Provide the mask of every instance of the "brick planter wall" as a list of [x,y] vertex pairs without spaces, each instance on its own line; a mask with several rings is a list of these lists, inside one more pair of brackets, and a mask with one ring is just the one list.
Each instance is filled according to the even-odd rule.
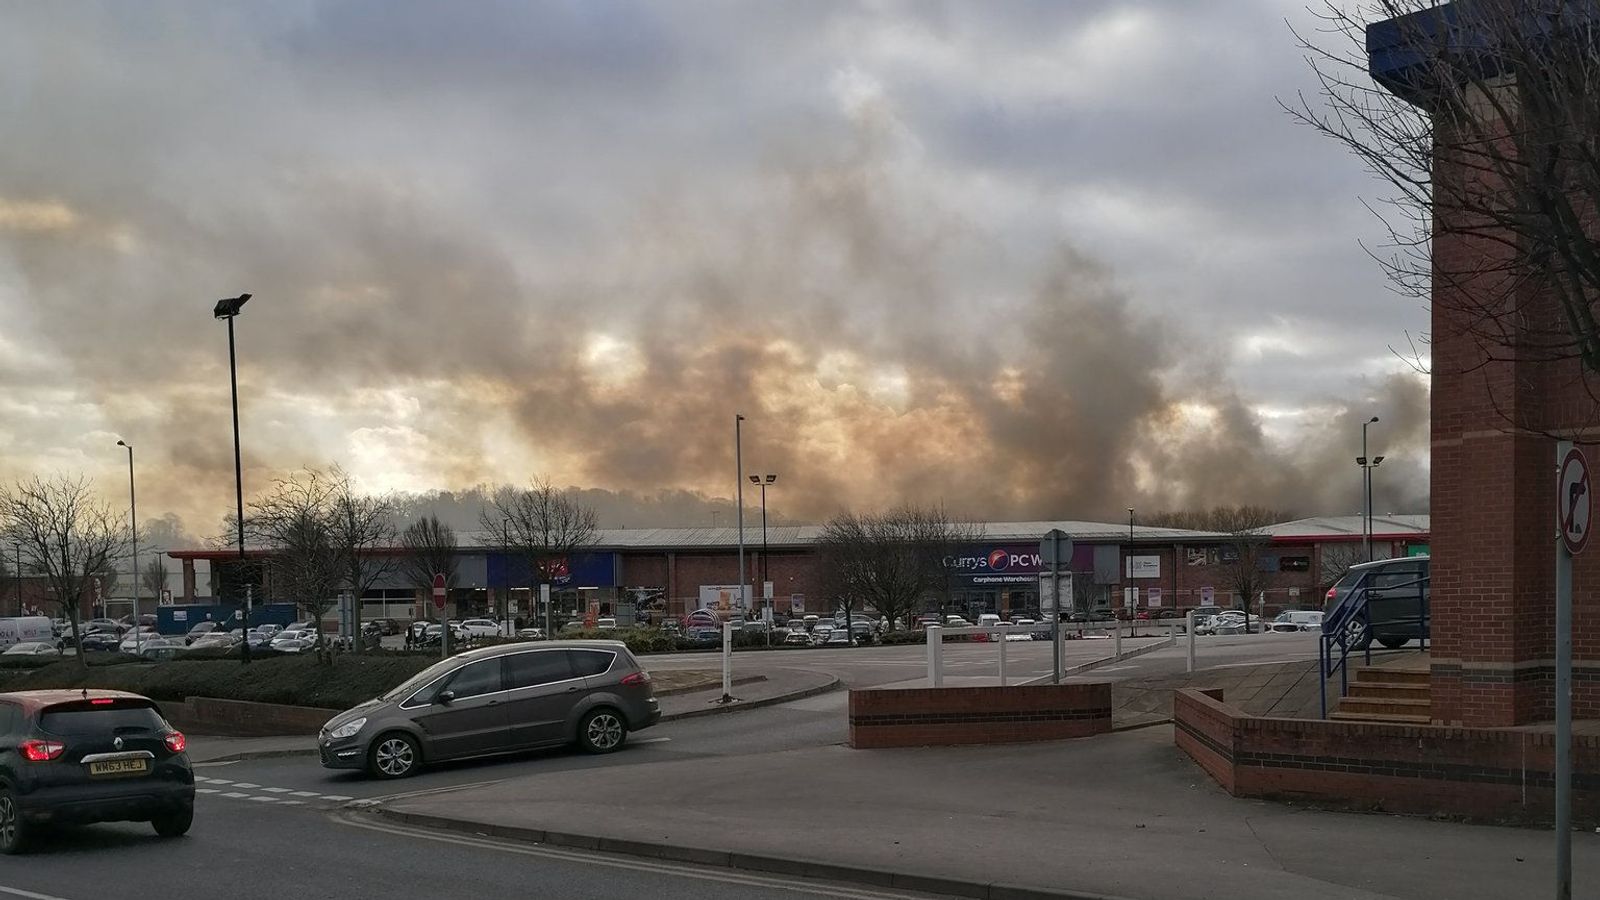
[[178,730],[196,734],[245,737],[313,735],[340,710],[194,697],[181,702],[157,701],[163,715]]
[[858,749],[919,746],[1004,743],[1053,740],[1107,733],[1111,730],[1111,694],[1109,682],[1006,687],[851,690],[849,700],[849,744]]
[[[1553,818],[1554,739],[1552,734],[1515,730],[1249,717],[1221,701],[1221,692],[1186,689],[1174,692],[1175,743],[1234,796],[1313,801],[1321,804],[1427,815],[1450,815],[1485,821],[1547,823]],[[1574,816],[1583,823],[1600,824],[1600,737],[1574,738]]]

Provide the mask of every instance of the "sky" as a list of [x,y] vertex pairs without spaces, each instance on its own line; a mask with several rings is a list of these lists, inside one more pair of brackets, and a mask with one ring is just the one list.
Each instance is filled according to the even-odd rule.
[[216,298],[253,293],[236,324],[246,494],[298,468],[341,465],[366,490],[428,493],[542,478],[605,495],[603,525],[699,525],[735,491],[734,418],[741,413],[744,471],[778,474],[769,505],[785,521],[821,521],[841,510],[938,503],[971,520],[1122,519],[1126,511],[1260,502],[1305,515],[1360,511],[1360,423],[1372,416],[1378,512],[1426,511],[1428,383],[1402,356],[1427,328],[1427,310],[1391,291],[1368,253],[1385,235],[1365,205],[1384,192],[1359,162],[1279,108],[1315,85],[1291,29],[1315,24],[1300,2],[672,2],[174,2],[45,4],[0,0],[0,121],[0,480],[57,472],[88,475],[119,503],[127,481],[120,437],[136,447],[141,518],[164,517],[175,534],[215,535],[234,498],[226,327],[209,316]]

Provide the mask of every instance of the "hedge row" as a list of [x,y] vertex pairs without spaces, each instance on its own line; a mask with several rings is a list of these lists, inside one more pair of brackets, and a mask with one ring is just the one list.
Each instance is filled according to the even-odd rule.
[[0,672],[0,690],[89,687],[130,691],[159,700],[180,701],[192,696],[343,709],[380,695],[437,661],[437,657],[402,654],[337,655],[330,664],[319,662],[314,655],[286,655],[255,659],[248,666],[237,660],[180,660],[146,665],[96,664],[85,670],[74,660],[64,660],[38,670]]

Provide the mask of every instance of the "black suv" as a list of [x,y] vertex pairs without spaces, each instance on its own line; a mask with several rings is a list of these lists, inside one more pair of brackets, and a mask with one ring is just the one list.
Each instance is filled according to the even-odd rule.
[[1380,560],[1356,565],[1327,592],[1324,616],[1325,625],[1359,588],[1365,588],[1353,601],[1358,603],[1363,597],[1367,605],[1370,628],[1357,616],[1352,616],[1345,625],[1347,635],[1346,642],[1351,649],[1365,649],[1374,639],[1386,648],[1397,649],[1413,639],[1429,636],[1431,623],[1430,600],[1431,563],[1428,555]]
[[41,825],[147,820],[162,837],[176,837],[188,832],[193,818],[194,778],[185,750],[186,738],[163,719],[154,703],[143,696],[115,691],[42,690],[0,694],[0,854],[24,853]]

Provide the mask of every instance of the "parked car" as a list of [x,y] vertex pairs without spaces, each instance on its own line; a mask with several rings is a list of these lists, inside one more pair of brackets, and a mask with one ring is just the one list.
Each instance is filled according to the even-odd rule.
[[1220,607],[1213,605],[1204,605],[1193,608],[1195,634],[1206,634],[1211,633],[1211,627],[1213,619],[1222,612]]
[[242,639],[230,632],[213,632],[213,633],[205,635],[188,645],[189,650],[229,650],[238,645]]
[[[1026,632],[1024,633],[1012,633],[1005,635],[1005,640],[1010,641],[1033,641],[1037,635],[1033,632]],[[1038,623],[1032,618],[1017,618],[1011,623],[1016,626],[1033,626]]]
[[1277,616],[1270,625],[1270,630],[1274,633],[1292,633],[1312,631],[1320,631],[1323,613],[1319,611],[1284,611]]
[[824,640],[819,643],[824,646],[848,646],[850,643],[850,632],[841,627],[828,631]]
[[1415,638],[1427,636],[1431,630],[1431,561],[1428,555],[1381,560],[1356,565],[1328,591],[1324,609],[1326,617],[1333,618],[1338,608],[1360,588],[1360,595],[1367,603],[1369,628],[1358,619],[1352,619],[1346,626],[1346,644],[1355,649],[1364,649],[1373,639],[1389,649],[1399,648]]
[[586,641],[529,647],[518,643],[470,651],[431,666],[382,697],[337,715],[321,729],[318,743],[323,767],[362,769],[379,778],[398,778],[413,774],[422,766],[458,758],[505,753],[571,743],[591,753],[610,753],[622,747],[629,733],[655,725],[661,716],[649,676],[622,642]]
[[522,628],[517,631],[517,638],[524,640],[545,640],[547,636],[543,628],[533,627],[528,628]]
[[602,617],[597,620],[595,627],[599,630],[614,630],[618,627],[616,618],[610,617]]
[[484,618],[475,618],[462,621],[457,632],[469,638],[490,637],[500,637],[500,626],[492,620]]
[[686,637],[691,643],[701,646],[713,646],[720,645],[722,641],[721,628],[693,627],[686,632]]
[[142,626],[138,629],[125,632],[119,645],[119,651],[131,654],[136,653],[137,647],[148,641],[159,639],[160,635],[154,628]]
[[161,661],[175,659],[179,653],[188,648],[181,639],[164,639],[160,641],[147,643],[141,647],[138,655],[142,660]]
[[83,635],[80,642],[82,651],[87,652],[113,652],[118,649],[120,642],[120,636],[114,631],[107,632],[94,632]]
[[204,621],[196,624],[189,630],[186,636],[187,642],[191,644],[203,637],[215,631],[218,627],[218,623],[214,621]]
[[113,691],[78,689],[27,691],[0,695],[0,741],[8,750],[0,758],[0,854],[25,853],[43,827],[110,821],[150,821],[159,836],[175,837],[188,832],[193,819],[194,779],[186,753],[186,738],[163,719],[152,701],[139,695]]
[[1247,616],[1244,612],[1236,610],[1225,610],[1212,619],[1211,633],[1218,635],[1236,635],[1248,633],[1254,634],[1262,631],[1263,623],[1260,617],[1253,615]]
[[806,632],[802,630],[792,630],[784,637],[783,642],[786,645],[807,646],[811,644],[811,636]]
[[314,649],[315,643],[313,639],[305,638],[294,638],[280,641],[273,641],[270,646],[272,650],[281,653],[300,653]]
[[126,630],[127,626],[115,620],[107,618],[95,618],[81,624],[81,629],[86,632],[107,632],[118,634]]
[[34,641],[14,644],[0,651],[0,656],[15,657],[19,656],[42,657],[58,657],[62,655],[62,650],[53,642]]
[[400,634],[401,630],[400,626],[393,618],[378,618],[367,623],[376,626],[378,633],[383,636],[390,636]]

